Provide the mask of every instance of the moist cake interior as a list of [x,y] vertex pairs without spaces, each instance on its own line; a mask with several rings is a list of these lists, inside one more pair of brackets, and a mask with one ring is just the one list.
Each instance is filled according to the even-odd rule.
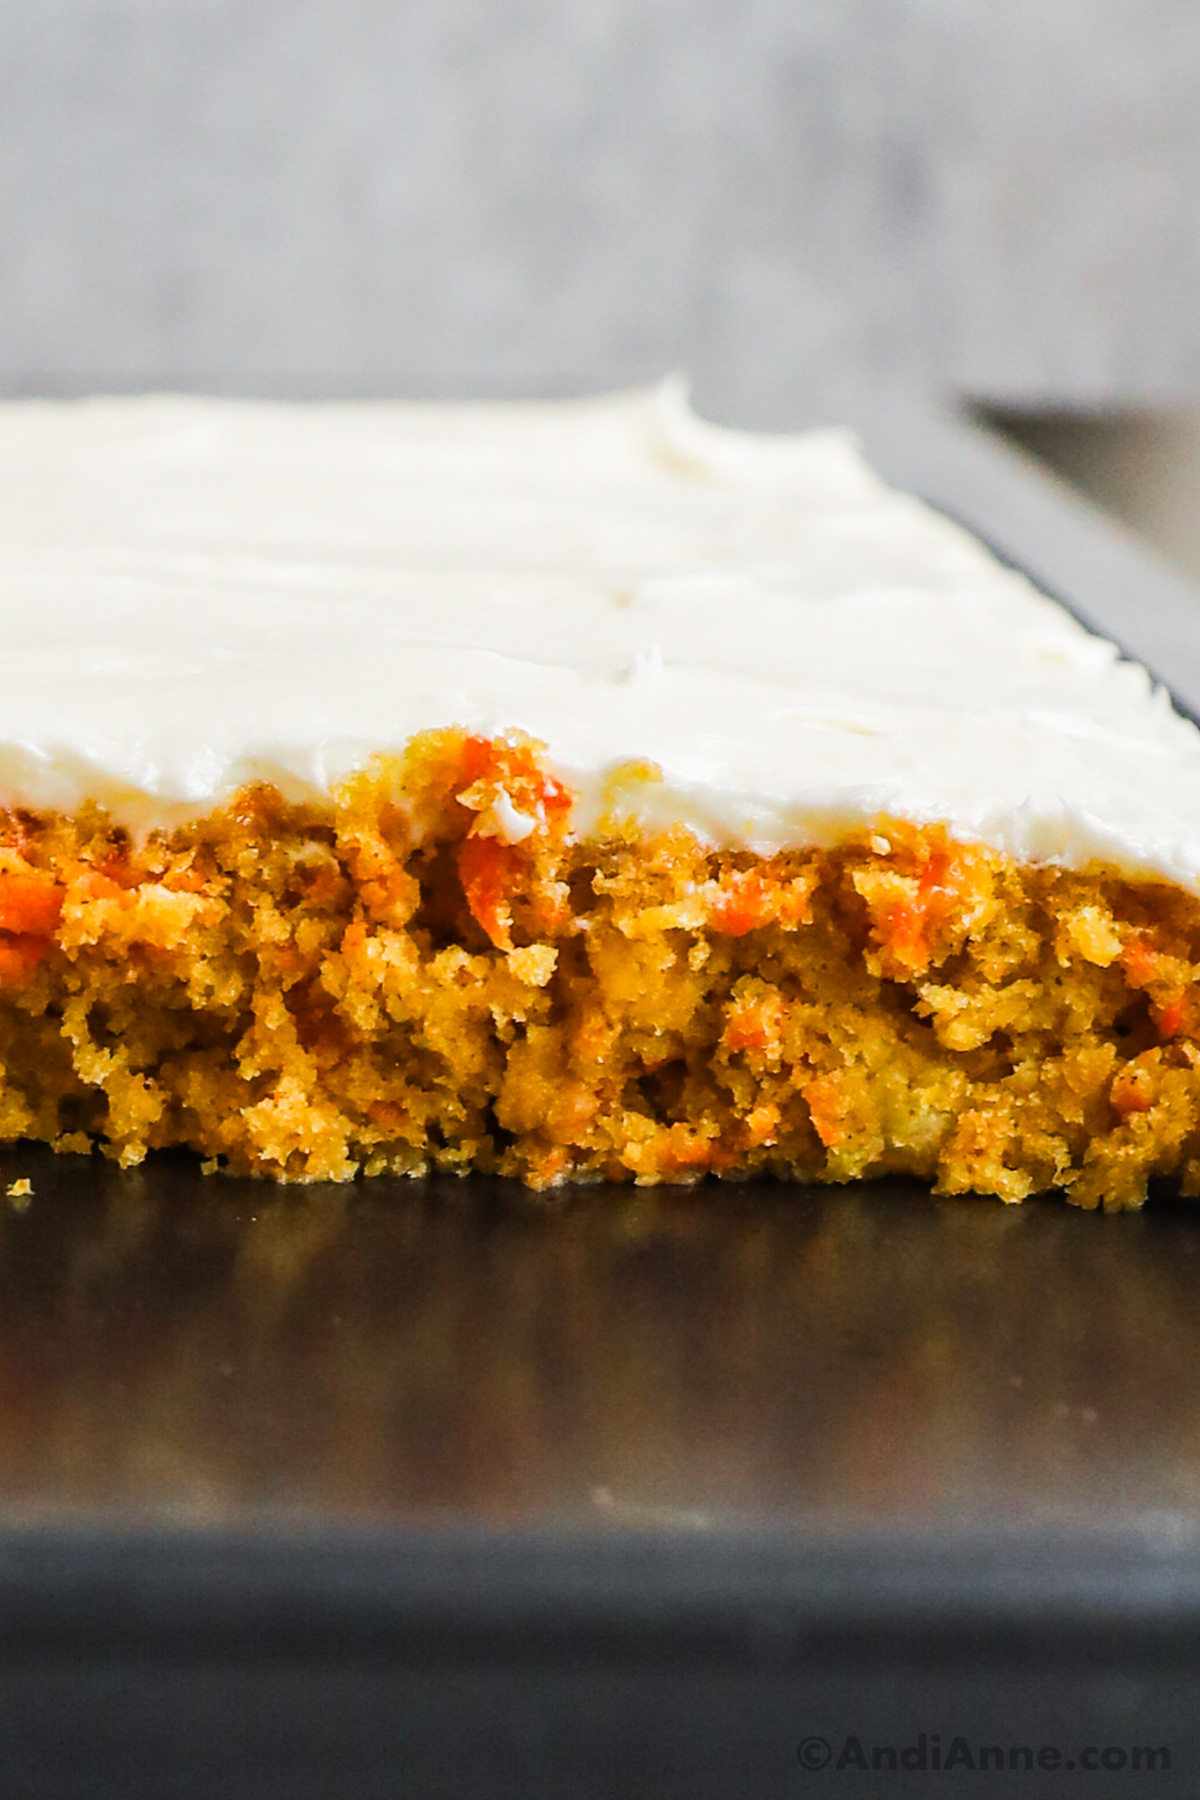
[[[835,1181],[901,1170],[931,1178],[942,1192],[995,1194],[1009,1201],[1055,1186],[1081,1205],[1136,1206],[1154,1175],[1200,1190],[1200,902],[1176,886],[1106,870],[1024,865],[988,847],[952,841],[942,829],[882,820],[831,845],[764,856],[711,848],[682,826],[649,839],[620,825],[580,842],[568,830],[572,798],[531,741],[446,730],[349,780],[327,805],[296,805],[262,784],[188,825],[135,842],[97,810],[74,817],[10,811],[0,833],[0,1135],[86,1151],[96,1140],[126,1165],[158,1146],[189,1145],[216,1166],[297,1181],[440,1170],[506,1173],[538,1189],[578,1180],[675,1182],[763,1173]],[[633,767],[616,786],[628,794],[654,773]]]

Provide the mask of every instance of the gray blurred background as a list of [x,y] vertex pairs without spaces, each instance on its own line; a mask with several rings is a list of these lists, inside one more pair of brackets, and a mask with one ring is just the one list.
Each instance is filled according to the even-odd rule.
[[1174,555],[1189,560],[1200,454],[1189,408],[1200,403],[1200,4],[1192,0],[393,0],[0,0],[0,391],[19,394],[171,385],[275,394],[528,393],[599,387],[690,368],[702,404],[751,424],[784,425],[837,410],[843,393],[887,390],[975,402],[1134,517],[1137,489],[1183,483],[1171,508]]

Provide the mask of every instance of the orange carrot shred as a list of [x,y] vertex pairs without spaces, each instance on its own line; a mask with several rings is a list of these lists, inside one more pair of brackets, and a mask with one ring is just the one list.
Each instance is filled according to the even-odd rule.
[[19,935],[30,935],[49,938],[55,930],[62,910],[63,890],[58,884],[40,875],[0,874],[0,930]]
[[458,869],[465,897],[472,915],[496,947],[505,951],[513,949],[511,933],[512,914],[509,897],[522,864],[519,851],[492,838],[468,837],[461,842],[458,851]]
[[48,950],[50,941],[46,936],[26,934],[0,935],[0,985],[22,985],[30,979]]

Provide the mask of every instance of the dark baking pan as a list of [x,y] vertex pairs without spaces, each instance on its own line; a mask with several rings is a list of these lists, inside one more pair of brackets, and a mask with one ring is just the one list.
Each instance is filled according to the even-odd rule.
[[[489,1796],[721,1796],[1200,1794],[1200,1213],[1164,1195],[1139,1215],[1087,1215],[1048,1198],[1010,1210],[991,1200],[937,1200],[910,1182],[827,1190],[756,1183],[655,1191],[597,1188],[541,1199],[480,1179],[289,1190],[202,1176],[192,1158],[163,1156],[134,1171],[18,1148],[0,1157],[0,1180],[33,1182],[0,1216],[0,1797]],[[1200,698],[1200,612],[1128,545],[955,426],[877,422],[867,440],[889,475],[925,490],[1133,649],[1149,653],[1189,704]],[[1114,567],[1139,604],[1117,622]]]

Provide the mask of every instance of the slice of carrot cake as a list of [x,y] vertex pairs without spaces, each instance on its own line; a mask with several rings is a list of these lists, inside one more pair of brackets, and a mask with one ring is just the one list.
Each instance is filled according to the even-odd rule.
[[0,1137],[104,1149],[128,1165],[156,1146],[189,1145],[220,1166],[295,1180],[434,1170],[505,1172],[537,1187],[573,1180],[675,1181],[763,1172],[833,1181],[896,1170],[1011,1200],[1056,1186],[1084,1205],[1136,1205],[1156,1174],[1200,1192],[1200,739],[1149,678],[942,517],[882,485],[841,434],[762,439],[701,423],[672,388],[564,406],[296,406],[175,398],[7,404],[0,414]]

